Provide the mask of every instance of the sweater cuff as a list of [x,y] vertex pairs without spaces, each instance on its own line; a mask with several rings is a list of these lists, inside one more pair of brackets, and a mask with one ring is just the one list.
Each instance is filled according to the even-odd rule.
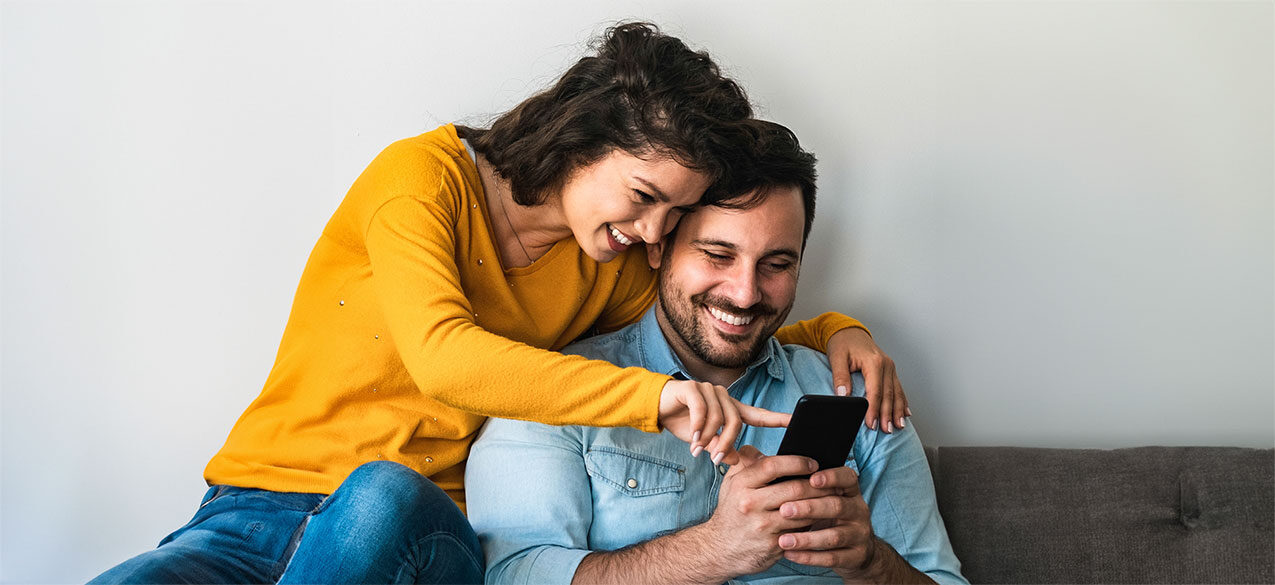
[[650,384],[643,389],[646,394],[646,405],[645,412],[649,413],[647,420],[639,421],[635,428],[644,432],[658,433],[663,431],[663,427],[659,423],[659,412],[661,396],[665,385],[674,378],[666,375],[656,374],[657,378],[653,379]]

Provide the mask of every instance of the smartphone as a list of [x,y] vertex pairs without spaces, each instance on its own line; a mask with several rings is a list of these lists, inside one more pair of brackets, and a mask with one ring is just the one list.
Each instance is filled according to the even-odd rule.
[[[861,397],[822,395],[804,395],[798,401],[776,455],[798,455],[808,457],[817,461],[819,470],[843,466],[851,451],[856,437],[868,410],[868,401]],[[778,478],[773,483],[810,476],[806,475]]]

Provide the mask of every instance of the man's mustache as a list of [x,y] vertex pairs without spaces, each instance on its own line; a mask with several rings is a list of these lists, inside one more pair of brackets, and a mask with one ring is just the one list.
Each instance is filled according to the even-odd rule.
[[754,317],[774,315],[778,313],[777,309],[769,305],[760,302],[747,308],[738,307],[725,297],[713,295],[707,292],[703,292],[691,296],[690,300],[697,305],[710,305],[737,316],[745,317],[750,316]]

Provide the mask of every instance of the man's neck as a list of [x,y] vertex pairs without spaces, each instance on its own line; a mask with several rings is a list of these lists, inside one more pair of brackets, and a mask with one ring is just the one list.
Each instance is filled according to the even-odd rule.
[[669,346],[693,379],[718,385],[727,388],[745,374],[746,368],[724,368],[715,366],[701,359],[672,327],[668,322],[663,311],[662,307],[657,307],[656,314],[658,324],[664,338]]

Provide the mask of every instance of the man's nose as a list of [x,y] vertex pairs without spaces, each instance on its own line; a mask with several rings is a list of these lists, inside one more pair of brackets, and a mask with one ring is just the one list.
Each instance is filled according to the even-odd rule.
[[729,272],[725,286],[720,288],[724,294],[736,307],[747,308],[761,302],[763,297],[756,271],[752,266],[740,266]]

